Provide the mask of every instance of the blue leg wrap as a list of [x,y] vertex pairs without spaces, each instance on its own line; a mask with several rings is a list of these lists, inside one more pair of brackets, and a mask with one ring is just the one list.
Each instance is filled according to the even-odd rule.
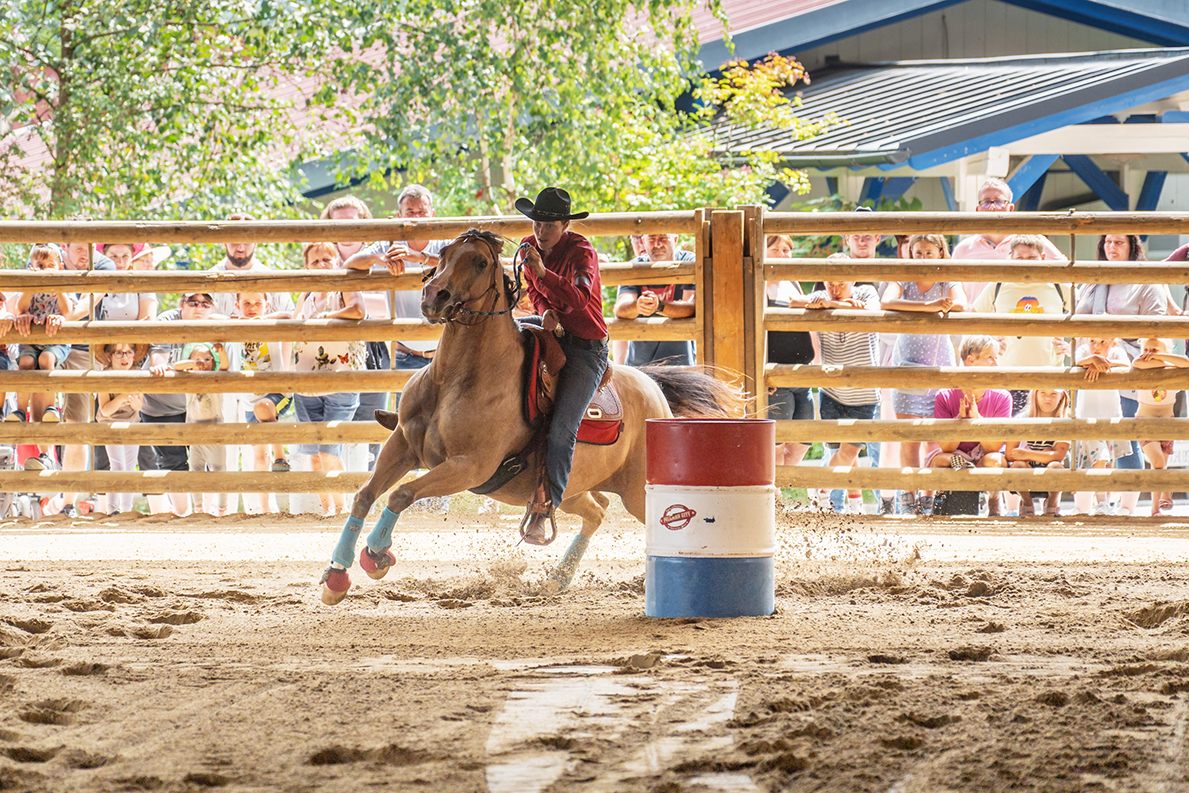
[[549,578],[557,582],[560,586],[560,590],[564,591],[571,583],[580,562],[589,544],[589,538],[579,532],[574,538],[564,555],[554,570],[549,574]]
[[332,556],[332,563],[340,566],[345,569],[350,567],[354,560],[356,543],[364,524],[362,520],[353,516],[348,516],[338,542]]
[[400,514],[385,507],[367,539],[367,547],[374,552],[379,552],[388,548],[391,544],[391,534]]

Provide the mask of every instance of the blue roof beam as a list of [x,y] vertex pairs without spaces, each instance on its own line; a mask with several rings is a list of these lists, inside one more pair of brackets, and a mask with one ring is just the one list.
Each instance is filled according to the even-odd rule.
[[874,205],[878,205],[888,179],[881,177],[869,177],[864,179],[863,184],[858,203],[862,205],[869,201]]
[[1039,210],[1044,187],[1047,175],[1047,173],[1041,173],[1039,179],[1028,188],[1027,191],[1016,199],[1016,209],[1020,211],[1029,212],[1034,212]]
[[1136,211],[1153,211],[1157,209],[1167,175],[1167,171],[1148,171],[1137,200]]
[[905,194],[915,183],[918,177],[909,177],[895,177],[887,178],[884,184],[881,197],[890,201],[895,201]]
[[1079,176],[1109,208],[1115,211],[1128,211],[1130,207],[1128,196],[1121,188],[1086,155],[1064,155],[1063,159],[1073,172]]
[[1177,0],[1003,0],[1009,4],[1152,43],[1161,46],[1189,46],[1189,17],[1186,13],[1185,3]]
[[1059,155],[1053,154],[1051,155],[1035,155],[1027,157],[1008,178],[1007,182],[1012,191],[1014,197],[1022,197],[1038,180],[1042,180],[1046,172],[1058,159]]

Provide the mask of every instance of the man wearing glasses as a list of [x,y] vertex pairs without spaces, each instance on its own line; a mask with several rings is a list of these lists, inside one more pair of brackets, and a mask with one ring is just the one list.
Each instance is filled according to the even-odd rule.
[[[999,234],[980,234],[967,237],[954,246],[951,257],[956,260],[1006,260],[1011,258],[1010,238],[1014,235],[1009,231]],[[992,176],[983,183],[978,192],[977,212],[1011,212],[1015,210],[1012,190],[1004,180]],[[1049,262],[1067,262],[1067,258],[1047,237],[1042,237],[1045,247],[1043,258]],[[987,286],[989,282],[968,282],[963,284],[971,306]]]

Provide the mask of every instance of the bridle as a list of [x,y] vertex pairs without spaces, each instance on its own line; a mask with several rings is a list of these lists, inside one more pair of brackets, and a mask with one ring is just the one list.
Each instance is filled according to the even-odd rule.
[[[492,317],[508,314],[516,307],[522,295],[521,278],[523,267],[523,255],[530,243],[523,243],[514,254],[512,266],[514,283],[510,283],[499,264],[498,251],[493,256],[493,261],[497,274],[488,288],[478,296],[450,304],[443,314],[444,322],[449,323],[470,326],[478,325]],[[503,276],[504,292],[508,299],[508,307],[502,310],[480,311],[464,308],[468,304],[484,300],[488,295],[492,295],[492,309],[498,301],[500,276]],[[459,240],[466,241],[480,240],[486,242],[475,229],[462,234]],[[423,283],[428,282],[435,274],[436,268],[424,272],[422,279]],[[464,317],[472,321],[464,321]]]

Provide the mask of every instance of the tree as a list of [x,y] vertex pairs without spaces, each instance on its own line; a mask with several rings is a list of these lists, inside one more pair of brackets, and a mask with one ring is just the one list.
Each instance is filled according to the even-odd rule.
[[11,214],[32,210],[35,216],[61,217],[80,212],[107,218],[184,213],[191,217],[262,207],[283,207],[299,196],[289,173],[289,160],[309,142],[299,139],[285,87],[312,70],[326,48],[324,27],[305,5],[246,0],[56,0],[0,0],[0,65],[7,74],[0,84],[0,208]]

